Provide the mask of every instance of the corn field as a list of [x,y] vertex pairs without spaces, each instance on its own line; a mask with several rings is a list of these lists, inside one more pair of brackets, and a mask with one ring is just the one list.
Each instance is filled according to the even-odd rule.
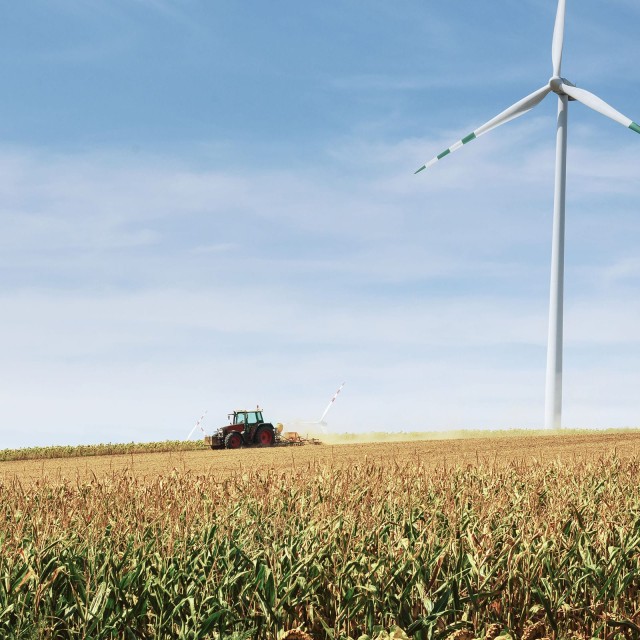
[[59,458],[69,458],[112,455],[143,453],[157,453],[202,450],[207,448],[202,440],[187,441],[170,441],[139,443],[115,443],[69,446],[65,445],[55,446],[32,447],[20,449],[6,449],[0,450],[0,462],[5,461],[36,460]]
[[[312,464],[287,471],[264,467],[223,479],[178,471],[142,478],[121,472],[99,479],[55,482],[44,478],[29,484],[14,480],[0,484],[0,638],[163,638],[281,638],[285,630],[302,629],[313,638],[410,637],[419,639],[508,637],[515,638],[640,638],[640,460],[610,457],[588,462],[485,465],[432,468],[416,460],[392,459],[348,465]],[[397,628],[390,636],[379,630]]]

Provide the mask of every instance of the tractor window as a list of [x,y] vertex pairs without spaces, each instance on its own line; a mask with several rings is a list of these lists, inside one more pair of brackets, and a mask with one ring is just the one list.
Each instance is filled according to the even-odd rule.
[[251,424],[255,424],[259,422],[258,417],[259,414],[256,412],[250,412],[247,414],[248,418],[248,423]]
[[246,414],[242,413],[237,413],[235,419],[235,424],[244,424],[246,421]]

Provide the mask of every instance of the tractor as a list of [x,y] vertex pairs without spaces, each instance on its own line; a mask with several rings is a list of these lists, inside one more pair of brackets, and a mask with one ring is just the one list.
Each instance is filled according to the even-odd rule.
[[[214,435],[204,437],[205,443],[213,449],[237,449],[243,446],[266,447],[276,445],[276,430],[272,424],[264,421],[261,408],[254,410],[236,410],[228,415],[229,424],[218,429]],[[277,429],[282,429],[280,424]]]

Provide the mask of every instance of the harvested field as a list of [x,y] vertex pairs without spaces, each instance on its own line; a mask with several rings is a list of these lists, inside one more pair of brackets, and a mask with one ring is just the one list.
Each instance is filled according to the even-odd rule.
[[627,433],[376,444],[154,454],[3,463],[0,484],[0,638],[239,638],[277,639],[287,630],[301,628],[313,639],[381,638],[494,638],[500,634],[513,638],[638,638],[640,633],[640,434]]
[[150,477],[175,470],[200,474],[205,473],[219,479],[251,469],[293,469],[324,463],[347,465],[357,462],[393,460],[404,461],[408,459],[433,467],[474,464],[493,465],[559,460],[571,462],[596,458],[613,454],[623,458],[640,456],[640,432],[629,431],[618,433],[598,433],[563,435],[507,436],[461,439],[419,440],[408,442],[390,442],[254,449],[213,451],[209,450],[142,453],[0,462],[0,478],[7,480],[15,478],[28,482],[48,478],[53,480],[101,478],[116,472],[126,471],[137,477]]

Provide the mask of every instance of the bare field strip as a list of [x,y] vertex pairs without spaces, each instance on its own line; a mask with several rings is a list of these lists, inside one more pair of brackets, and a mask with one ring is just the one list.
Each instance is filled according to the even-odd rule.
[[0,480],[18,479],[22,482],[30,482],[44,479],[59,480],[99,478],[126,471],[137,477],[153,477],[175,471],[206,474],[219,480],[248,470],[265,469],[297,469],[324,463],[340,465],[369,461],[397,460],[403,462],[414,459],[424,465],[435,467],[463,465],[497,465],[561,460],[567,462],[592,460],[613,455],[623,459],[640,456],[640,432],[557,435],[505,436],[477,438],[346,444],[294,447],[278,447],[266,449],[245,449],[237,451],[217,450],[126,454],[59,459],[0,462]]

